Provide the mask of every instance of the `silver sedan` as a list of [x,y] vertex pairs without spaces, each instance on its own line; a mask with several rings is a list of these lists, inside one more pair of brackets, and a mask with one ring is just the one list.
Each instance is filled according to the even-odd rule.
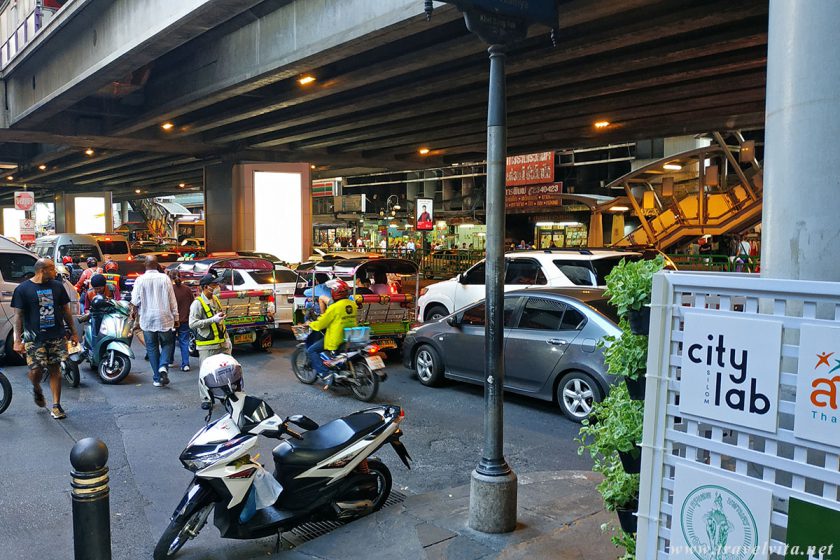
[[[585,288],[550,288],[515,291],[505,293],[505,390],[558,403],[564,415],[577,423],[589,416],[593,403],[604,399],[615,379],[606,372],[602,351],[596,344],[605,336],[620,336],[614,309],[608,305],[601,289]],[[484,383],[485,303],[481,301],[436,321],[425,324],[409,332],[403,345],[403,363],[408,368],[414,370],[420,383],[429,386],[439,386],[445,378],[474,383]]]

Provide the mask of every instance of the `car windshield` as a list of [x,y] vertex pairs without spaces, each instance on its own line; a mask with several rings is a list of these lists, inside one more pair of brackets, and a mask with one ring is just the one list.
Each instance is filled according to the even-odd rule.
[[640,260],[642,256],[636,255],[625,255],[623,256],[611,257],[602,259],[598,259],[591,262],[597,277],[597,286],[606,285],[605,277],[611,272],[614,267],[620,263],[622,259],[632,262]]
[[567,260],[559,259],[553,261],[555,265],[574,285],[581,286],[602,286],[606,285],[606,277],[619,262],[623,259],[630,261],[638,261],[641,257],[637,255],[627,255],[591,260]]
[[585,302],[590,306],[611,320],[617,325],[619,323],[620,319],[616,308],[610,304],[608,299],[595,299]]
[[129,254],[129,248],[127,242],[120,240],[114,240],[110,241],[106,240],[99,240],[98,243],[103,254],[106,255],[122,255]]
[[93,245],[85,244],[73,244],[71,245],[63,245],[59,247],[58,256],[59,259],[65,256],[71,256],[75,257],[77,256],[84,259],[91,256],[96,257],[98,261],[100,257],[99,249]]
[[296,273],[290,270],[275,270],[274,274],[277,282],[280,283],[294,283],[298,282],[298,277]]
[[259,284],[273,284],[278,282],[275,277],[275,271],[252,271],[248,272],[255,282]]

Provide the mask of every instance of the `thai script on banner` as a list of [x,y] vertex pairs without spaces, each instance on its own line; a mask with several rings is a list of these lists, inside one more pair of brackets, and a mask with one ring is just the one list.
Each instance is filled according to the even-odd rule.
[[563,182],[558,182],[545,185],[537,185],[508,187],[506,190],[506,210],[513,211],[524,209],[557,208],[562,206]]
[[524,155],[506,157],[506,186],[512,186],[542,184],[554,182],[554,166],[555,152],[551,151]]

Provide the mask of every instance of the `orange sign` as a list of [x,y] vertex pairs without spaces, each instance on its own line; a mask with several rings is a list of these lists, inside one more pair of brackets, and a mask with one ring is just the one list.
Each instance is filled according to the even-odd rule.
[[506,160],[506,186],[532,185],[550,183],[554,182],[554,167],[555,151],[507,157]]

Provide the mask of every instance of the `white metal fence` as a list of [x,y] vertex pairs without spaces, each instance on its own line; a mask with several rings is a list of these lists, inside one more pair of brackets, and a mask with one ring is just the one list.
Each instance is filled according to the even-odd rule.
[[[663,272],[654,279],[646,391],[641,484],[638,515],[637,558],[647,560],[672,558],[671,542],[685,538],[684,501],[679,508],[674,504],[675,468],[698,467],[712,479],[721,476],[735,484],[746,484],[772,491],[772,509],[770,513],[769,552],[754,557],[785,558],[772,550],[782,551],[787,538],[789,500],[793,497],[834,510],[840,510],[840,437],[823,432],[818,438],[827,443],[800,439],[794,432],[800,347],[806,340],[799,340],[802,324],[840,327],[840,283],[773,280],[737,274]],[[759,323],[776,322],[782,325],[776,430],[772,431],[744,427],[748,422],[730,423],[702,416],[687,414],[680,410],[681,375],[687,349],[683,347],[685,320],[693,314],[697,317],[750,318]],[[772,340],[758,341],[758,348],[773,348]],[[826,430],[840,429],[837,425],[827,424]],[[799,399],[807,399],[810,395],[800,394]],[[685,394],[686,402],[695,396]],[[840,350],[831,362],[840,357]]]

